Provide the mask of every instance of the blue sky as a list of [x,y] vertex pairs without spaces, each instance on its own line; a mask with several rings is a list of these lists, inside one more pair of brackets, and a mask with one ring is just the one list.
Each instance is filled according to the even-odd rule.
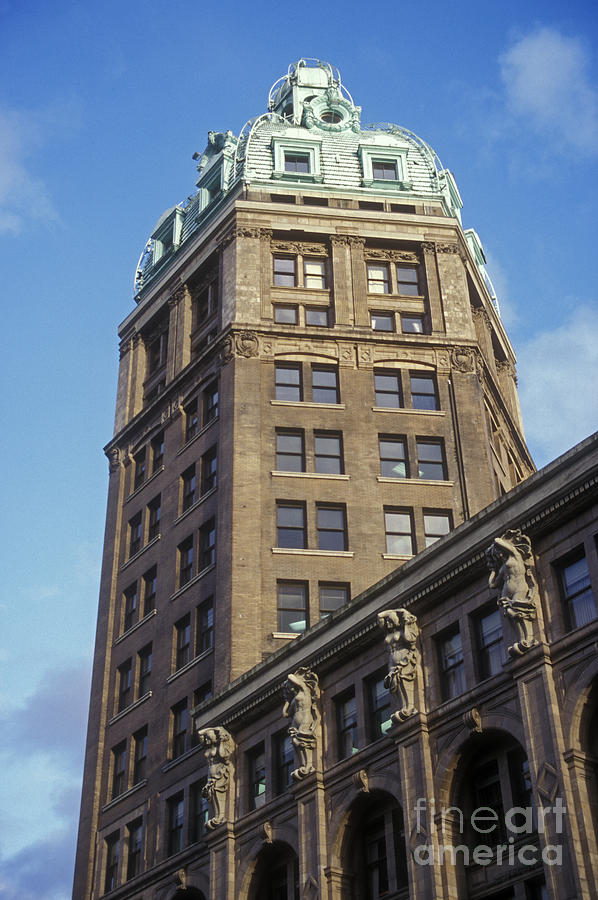
[[186,0],[77,2],[70,0],[0,0],[0,269],[2,279],[5,391],[3,417],[10,439],[2,443],[4,483],[0,544],[5,554],[0,600],[0,767],[0,896],[5,900],[66,900],[70,892],[107,484],[107,463],[101,449],[111,436],[118,355],[116,327],[132,308],[131,289],[139,253],[162,211],[193,192],[196,172],[192,154],[204,148],[208,129],[239,132],[247,118],[265,111],[269,86],[300,56],[316,56],[337,65],[366,122],[395,121],[427,140],[454,173],[464,201],[463,226],[475,228],[484,243],[506,326],[518,354],[520,392],[529,444],[539,467],[597,428],[598,296],[595,278],[598,139],[597,6],[589,2],[429,2],[423,7],[382,0],[369,9],[351,0],[295,10],[273,3],[213,5]]

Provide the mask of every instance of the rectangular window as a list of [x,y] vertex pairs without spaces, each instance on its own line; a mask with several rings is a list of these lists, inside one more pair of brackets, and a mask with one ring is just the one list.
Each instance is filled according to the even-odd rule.
[[432,441],[417,439],[417,446],[418,470],[418,477],[422,479],[437,480],[446,480],[446,470],[444,456],[444,450],[442,441],[436,440]]
[[193,575],[194,554],[193,537],[189,536],[178,546],[179,566],[179,587],[182,587],[190,581]]
[[198,655],[212,648],[214,643],[214,612],[213,599],[211,596],[201,604],[197,609],[197,655]]
[[121,795],[126,789],[126,775],[127,753],[126,741],[125,740],[112,749],[112,773],[111,800]]
[[118,879],[120,836],[118,831],[107,837],[105,842],[106,848],[106,866],[104,884],[104,893],[108,893],[116,888]]
[[329,315],[328,308],[323,308],[307,307],[305,310],[305,324],[308,326],[312,326],[329,327]]
[[134,482],[133,489],[136,490],[142,485],[146,477],[146,449],[145,447],[133,456],[134,463]]
[[217,481],[217,448],[215,444],[201,456],[201,494],[204,494],[216,487]]
[[148,375],[152,374],[166,364],[168,344],[168,328],[149,341],[147,347]]
[[157,567],[155,565],[143,575],[143,615],[146,616],[155,608],[157,591]]
[[133,699],[132,680],[132,660],[128,659],[123,664],[118,667],[118,712],[122,711],[129,706]]
[[274,322],[281,324],[298,325],[298,309],[296,306],[278,305],[274,305]]
[[145,696],[150,691],[152,663],[152,644],[150,643],[141,649],[138,654],[139,666],[138,698]]
[[217,310],[218,306],[218,298],[219,290],[218,279],[216,278],[203,287],[198,294],[195,306],[196,321],[195,326],[198,327],[202,326],[208,319],[212,317]]
[[248,753],[247,757],[248,769],[248,805],[250,810],[256,809],[261,807],[265,804],[266,781],[265,754],[264,745],[261,744]]
[[195,464],[192,465],[181,474],[182,488],[182,511],[185,511],[191,507],[195,502],[197,498],[197,485]]
[[403,405],[400,378],[399,373],[379,372],[374,372],[375,401],[375,405],[384,408],[401,408]]
[[385,477],[400,478],[409,478],[407,455],[406,450],[406,439],[402,437],[390,436],[380,436],[379,443],[381,475]]
[[321,619],[325,618],[332,613],[345,605],[349,600],[349,586],[346,584],[324,583],[319,583],[319,594],[320,616]]
[[409,333],[424,334],[424,320],[422,316],[411,315],[401,315],[401,329],[403,333]]
[[347,550],[347,541],[346,518],[345,508],[341,507],[321,506],[317,505],[317,527],[318,549],[322,550],[343,551]]
[[178,670],[191,661],[191,616],[188,614],[174,624],[175,635],[175,670]]
[[215,518],[213,517],[201,526],[199,533],[199,554],[200,572],[209,566],[214,564],[216,559],[216,533]]
[[217,417],[219,413],[219,400],[218,383],[215,379],[203,392],[203,424],[205,425]]
[[384,294],[390,293],[390,286],[389,267],[385,264],[381,264],[367,263],[367,287],[369,293]]
[[397,275],[398,293],[402,295],[415,296],[419,296],[418,277],[418,271],[416,267],[413,267],[397,265]]
[[167,854],[169,857],[183,850],[184,803],[184,792],[180,792],[167,800]]
[[368,721],[370,741],[373,741],[387,733],[392,725],[391,716],[390,696],[389,691],[385,688],[384,683],[385,674],[380,674],[370,679],[366,683],[367,688],[368,710]]
[[123,599],[124,606],[123,629],[124,632],[128,631],[137,621],[138,617],[138,601],[137,584],[135,583],[127,588],[124,592]]
[[148,541],[152,540],[157,537],[160,533],[161,498],[161,496],[159,495],[148,504],[149,521],[148,522]]
[[285,171],[291,173],[309,174],[310,170],[310,159],[309,154],[295,153],[284,152]]
[[380,331],[391,332],[395,331],[394,316],[392,313],[382,312],[371,312],[370,315],[372,329]]
[[325,264],[324,260],[310,259],[304,259],[304,284],[305,288],[326,289],[326,277]]
[[313,402],[318,403],[339,404],[338,371],[336,368],[313,365],[312,368],[312,398]]
[[413,523],[411,511],[407,510],[393,509],[388,509],[384,511],[385,521],[386,543],[386,552],[389,554],[403,556],[412,556],[414,552]]
[[376,160],[372,160],[372,174],[374,180],[379,180],[394,181],[398,180],[396,162],[392,161]]
[[290,504],[279,502],[277,505],[277,546],[281,548],[298,548],[302,549],[306,547],[305,508],[303,504]]
[[141,549],[142,533],[142,515],[140,511],[128,522],[129,540],[129,557],[134,556]]
[[139,818],[127,825],[127,881],[135,877],[140,874],[142,870],[143,852],[143,820]]
[[477,655],[476,664],[478,679],[483,680],[502,671],[503,655],[502,627],[501,612],[496,608],[488,610],[477,615],[474,620]]
[[352,690],[339,697],[335,702],[336,710],[338,759],[344,759],[349,757],[358,751],[357,730],[357,710],[355,692]]
[[333,432],[314,432],[314,464],[316,473],[327,474],[344,474],[342,439],[342,434]]
[[295,582],[279,581],[277,585],[278,631],[282,633],[302,633],[306,628],[308,623],[307,612],[308,606],[307,601],[308,593],[307,584],[303,582]]
[[292,257],[275,256],[273,260],[273,282],[275,286],[296,287],[296,259]]
[[197,398],[195,398],[184,406],[185,419],[185,441],[187,442],[198,433],[200,426],[199,406]]
[[425,546],[428,547],[440,538],[449,533],[452,527],[452,519],[450,511],[428,511],[424,510],[424,520]]
[[595,619],[597,615],[596,605],[591,586],[589,569],[586,557],[581,549],[566,563],[561,565],[559,573],[564,598],[566,602],[569,624],[570,629],[578,628]]
[[301,472],[305,471],[304,436],[302,431],[277,431],[276,436],[276,470],[283,471]]
[[300,402],[302,399],[301,364],[295,364],[285,365],[277,364],[275,367],[275,398],[278,400]]
[[414,409],[433,410],[439,409],[436,381],[434,376],[421,373],[411,373],[410,379],[412,406]]
[[153,438],[151,442],[152,474],[156,473],[163,465],[164,461],[164,433],[161,432]]
[[273,739],[274,788],[276,795],[283,793],[292,783],[292,773],[294,766],[294,752],[291,738],[287,729],[276,734]]
[[148,734],[148,728],[145,726],[133,735],[134,747],[134,758],[133,781],[134,786],[146,778],[147,770]]
[[184,699],[171,708],[172,717],[172,758],[174,759],[184,754],[187,748],[187,700]]
[[438,644],[441,680],[441,694],[444,701],[462,694],[465,689],[465,674],[461,635],[458,627],[452,629],[440,638]]
[[189,839],[190,843],[198,842],[205,835],[209,818],[209,808],[207,800],[203,794],[207,779],[205,777],[191,785],[190,790]]

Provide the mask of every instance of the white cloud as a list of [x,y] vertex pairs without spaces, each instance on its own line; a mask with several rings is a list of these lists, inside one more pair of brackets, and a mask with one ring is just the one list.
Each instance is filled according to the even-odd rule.
[[589,55],[581,39],[564,36],[553,28],[541,27],[516,41],[500,58],[501,74],[509,110],[522,123],[551,138],[558,150],[572,148],[584,154],[598,153],[598,91],[591,81],[589,70]]
[[33,219],[52,220],[57,218],[56,213],[46,187],[43,182],[32,174],[28,167],[30,158],[42,139],[40,123],[35,115],[9,109],[1,109],[0,114],[0,232],[16,234],[22,231],[27,220]]
[[543,465],[595,431],[598,427],[598,305],[584,305],[576,307],[563,324],[551,331],[544,331],[518,347],[519,392],[527,441],[538,466]]

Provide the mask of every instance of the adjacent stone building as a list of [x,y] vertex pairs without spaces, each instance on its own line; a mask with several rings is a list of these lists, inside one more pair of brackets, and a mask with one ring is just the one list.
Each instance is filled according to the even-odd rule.
[[[543,897],[591,897],[596,818],[588,813],[597,787],[590,747],[595,609],[588,581],[596,563],[590,499],[596,456],[593,441],[536,475],[523,437],[512,350],[504,331],[477,234],[461,229],[459,189],[430,146],[402,127],[387,124],[368,127],[333,67],[302,59],[271,89],[267,113],[249,121],[239,134],[210,132],[192,197],[162,215],[138,264],[134,309],[122,324],[115,435],[107,446],[110,482],[74,898],[244,898]],[[496,863],[424,863],[439,843],[471,843],[471,810],[534,805],[531,846],[555,845],[552,819],[540,830],[538,808],[561,797],[568,808],[560,866]],[[585,842],[578,865],[575,841]]]

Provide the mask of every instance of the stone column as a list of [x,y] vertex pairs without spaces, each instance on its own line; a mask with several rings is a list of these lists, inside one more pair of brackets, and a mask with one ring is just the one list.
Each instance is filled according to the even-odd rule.
[[259,228],[260,250],[260,286],[261,308],[261,317],[271,320],[273,316],[271,302],[272,266],[271,242],[273,233],[271,229],[263,228]]
[[220,827],[207,838],[210,852],[210,861],[209,865],[210,873],[210,900],[237,900],[235,881],[234,833],[232,824],[226,823]]
[[496,372],[494,349],[492,343],[491,333],[492,331],[490,317],[487,311],[482,307],[471,307],[471,312],[476,338],[486,364],[492,372]]
[[131,339],[131,352],[129,389],[128,400],[125,415],[125,422],[129,421],[143,408],[143,385],[145,380],[146,370],[146,350],[145,343],[137,332]]
[[431,332],[444,334],[445,327],[440,290],[435,245],[433,242],[422,242],[423,259],[427,288],[428,301],[431,323]]
[[334,307],[334,319],[336,324],[349,325],[354,323],[353,307],[351,294],[352,290],[351,260],[349,246],[349,239],[347,235],[334,234],[330,236],[332,267],[332,289],[331,294]]
[[475,335],[471,319],[468,286],[464,261],[457,243],[443,243],[437,242],[436,247],[438,274],[443,313],[447,336],[457,339],[473,339]]
[[588,884],[588,897],[592,900],[598,900],[598,837],[596,833],[596,821],[598,817],[598,810],[592,815],[591,807],[592,793],[598,789],[597,781],[598,759],[590,757],[581,751],[569,750],[564,753],[564,759],[568,768],[571,785],[571,795],[572,809],[570,814],[576,816],[579,835],[578,858],[585,861]]
[[191,357],[190,342],[192,307],[191,296],[186,284],[180,284],[175,288],[168,301],[169,311],[169,329],[167,375],[167,381],[172,380],[189,362]]
[[351,261],[353,300],[354,325],[370,327],[370,321],[367,300],[367,280],[364,251],[365,239],[357,236],[351,236],[349,239],[351,251]]
[[326,816],[323,781],[321,769],[297,783],[294,793],[297,804],[299,866],[299,885],[301,898],[325,898],[327,852],[326,837]]

